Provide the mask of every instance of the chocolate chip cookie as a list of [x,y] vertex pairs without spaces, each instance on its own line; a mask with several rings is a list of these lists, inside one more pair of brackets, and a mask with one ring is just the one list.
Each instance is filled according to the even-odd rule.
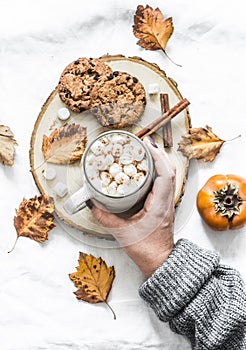
[[100,79],[101,84],[108,79],[107,76],[113,73],[111,68],[105,63],[99,59],[93,58],[79,58],[68,65],[64,70],[61,75],[58,85],[58,92],[61,99],[65,104],[68,108],[75,112],[79,113],[92,107],[91,91],[95,83]]
[[146,103],[146,95],[144,87],[138,79],[130,74],[125,72],[115,71],[107,75],[107,80],[103,81],[100,79],[95,83],[90,95],[92,100],[91,106],[93,107],[92,111],[95,115],[102,126],[120,129],[133,124],[138,120],[144,111]]

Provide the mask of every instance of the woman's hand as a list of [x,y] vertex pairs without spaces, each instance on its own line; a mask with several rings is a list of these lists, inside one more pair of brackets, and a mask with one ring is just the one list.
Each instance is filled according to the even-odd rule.
[[160,266],[170,253],[173,247],[174,202],[175,184],[175,169],[173,165],[170,161],[167,154],[154,143],[152,139],[147,137],[143,140],[150,152],[154,161],[156,173],[156,177],[151,191],[146,198],[143,208],[138,213],[127,219],[121,218],[99,207],[97,203],[93,199],[92,213],[96,220],[112,234],[130,257],[136,263],[147,278]]

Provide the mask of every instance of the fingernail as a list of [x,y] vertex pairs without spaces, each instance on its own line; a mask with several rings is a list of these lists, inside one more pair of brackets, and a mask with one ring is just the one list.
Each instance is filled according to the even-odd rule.
[[95,206],[94,205],[93,203],[90,199],[85,202],[88,208],[91,209]]
[[149,136],[147,136],[147,138],[150,142],[153,147],[158,148],[157,144],[155,143],[153,139]]

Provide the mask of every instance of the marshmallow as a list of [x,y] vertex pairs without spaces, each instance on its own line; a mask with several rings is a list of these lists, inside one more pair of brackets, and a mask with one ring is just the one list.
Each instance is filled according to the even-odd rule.
[[125,165],[123,168],[125,174],[131,177],[132,176],[136,174],[137,172],[137,168],[132,164],[128,164],[130,165]]
[[100,178],[101,178],[102,186],[108,186],[113,179],[112,175],[105,171],[103,171],[102,173],[101,171]]
[[139,146],[135,148],[134,151],[134,155],[133,153],[134,160],[138,161],[142,161],[145,156],[145,152],[143,148]]
[[139,188],[143,183],[145,179],[145,174],[142,172],[140,172],[135,175],[133,177],[132,181],[136,183]]
[[61,182],[57,182],[54,188],[54,192],[60,197],[64,197],[67,194],[68,190],[67,186]]
[[101,137],[100,142],[105,146],[109,145],[109,141],[107,137],[106,136],[102,138]]
[[105,145],[103,149],[103,154],[106,155],[112,154],[112,144],[107,144],[109,145]]
[[120,157],[120,162],[125,165],[131,164],[132,163],[134,159],[133,160],[133,155],[130,153],[124,153],[126,154],[122,154]]
[[126,153],[132,153],[134,150],[134,145],[132,143],[128,143],[124,145],[123,148],[123,152]]
[[101,189],[101,192],[107,195],[110,194],[108,192],[108,188],[106,185],[104,188],[104,185]]
[[123,195],[127,192],[126,191],[125,185],[119,185],[117,188],[117,194],[119,195]]
[[135,191],[138,187],[135,182],[130,181],[130,182],[126,184],[122,184],[118,185],[117,192],[121,195],[126,195],[131,193]]
[[53,168],[48,168],[43,172],[43,177],[44,175],[45,179],[50,181],[54,179],[56,176],[56,170]]
[[104,145],[100,140],[96,140],[91,146],[91,151],[96,155],[100,155],[103,151]]
[[146,159],[143,159],[142,161],[137,164],[137,168],[138,170],[147,172],[148,168],[148,163]]
[[136,161],[140,161],[144,158],[146,154],[144,149],[142,145],[137,142],[136,140],[132,140],[129,144],[125,145],[124,152],[127,153],[131,154]]
[[113,163],[110,167],[109,169],[109,173],[114,177],[117,176],[115,175],[119,173],[123,170],[122,169],[121,165],[117,163]]
[[108,169],[110,165],[112,165],[114,162],[114,158],[111,154],[107,154],[109,155],[106,155],[105,160],[105,169]]
[[95,165],[95,164],[93,165],[87,165],[86,168],[86,173],[88,176],[89,177],[95,176],[99,175],[99,171]]
[[118,134],[113,134],[111,138],[111,142],[113,143],[124,144],[126,142],[126,138],[122,135]]
[[89,166],[93,166],[96,161],[97,157],[93,154],[92,155],[91,153],[87,155],[86,160],[86,165]]
[[125,172],[119,172],[121,173],[117,173],[115,176],[115,181],[119,184],[127,184],[130,180],[129,176],[124,173]]
[[111,195],[116,195],[117,193],[117,188],[118,186],[116,181],[112,181],[108,187],[108,194]]
[[112,152],[113,156],[118,157],[120,157],[123,151],[123,148],[121,144],[114,144],[113,147]]
[[66,108],[61,108],[57,111],[57,115],[59,119],[63,121],[67,120],[70,116],[70,111]]
[[151,83],[153,84],[149,84],[148,87],[148,94],[157,94],[159,91],[159,84],[157,83]]
[[106,164],[105,160],[105,156],[103,155],[99,155],[101,156],[96,157],[96,165],[97,169],[101,170],[105,170],[105,162]]

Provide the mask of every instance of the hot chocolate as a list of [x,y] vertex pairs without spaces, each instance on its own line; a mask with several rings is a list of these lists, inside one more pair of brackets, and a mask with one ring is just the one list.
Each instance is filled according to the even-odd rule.
[[117,197],[126,196],[134,192],[140,188],[145,181],[148,170],[148,160],[145,149],[137,139],[119,131],[97,138],[95,142],[92,143],[85,157],[85,175],[93,187],[98,191],[106,195]]
[[136,136],[126,131],[116,130],[112,130],[103,133],[88,145],[81,162],[81,167],[84,184],[65,201],[64,208],[69,214],[73,214],[86,207],[86,202],[90,199],[94,199],[108,210],[114,213],[120,213],[128,211],[136,205],[148,192],[151,186],[154,174],[154,164],[150,152],[143,142]]

